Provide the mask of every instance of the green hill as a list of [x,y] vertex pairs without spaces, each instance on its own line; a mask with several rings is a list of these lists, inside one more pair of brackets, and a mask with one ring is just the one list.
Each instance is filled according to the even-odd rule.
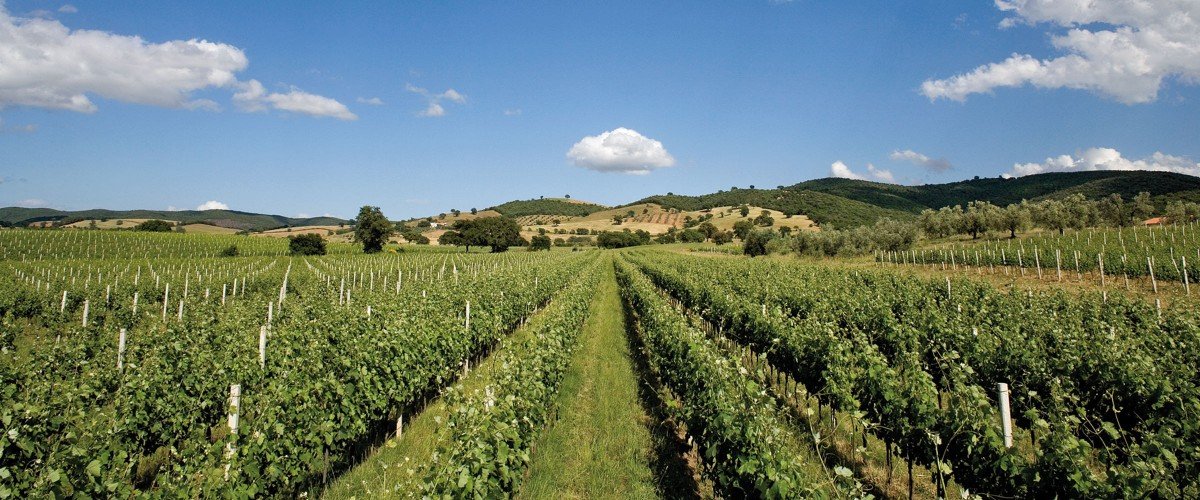
[[601,205],[585,202],[554,198],[548,199],[537,199],[512,201],[489,208],[505,216],[512,217],[519,217],[533,215],[556,215],[581,217],[610,208]]
[[698,196],[666,195],[652,196],[633,203],[657,203],[665,207],[686,210],[697,210],[721,206],[747,204],[795,214],[804,214],[822,226],[849,227],[872,223],[880,218],[911,219],[925,209],[934,209],[951,205],[962,205],[975,200],[984,200],[999,205],[1017,203],[1024,199],[1033,200],[1059,198],[1078,193],[1093,199],[1116,193],[1128,200],[1140,192],[1149,192],[1160,207],[1173,200],[1200,201],[1200,177],[1166,172],[1124,171],[1095,171],[1091,172],[1049,173],[1009,179],[999,178],[979,178],[951,183],[905,186],[839,178],[817,179],[775,189],[736,189]]
[[75,211],[64,211],[46,208],[0,207],[0,222],[15,226],[23,226],[36,222],[50,221],[65,224],[92,219],[159,219],[179,221],[185,223],[204,223],[222,227],[259,231],[289,226],[332,225],[344,224],[349,221],[332,217],[294,218],[289,217],[228,210],[182,211],[133,210],[121,211],[98,209]]

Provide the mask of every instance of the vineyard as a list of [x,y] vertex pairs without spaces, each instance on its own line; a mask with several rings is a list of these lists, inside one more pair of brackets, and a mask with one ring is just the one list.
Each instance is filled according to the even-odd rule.
[[880,253],[876,257],[877,261],[895,264],[935,266],[955,268],[966,266],[989,269],[993,273],[998,266],[1005,273],[1031,273],[1061,281],[1064,274],[1092,275],[1099,284],[1101,278],[1124,280],[1113,285],[1128,288],[1128,277],[1144,277],[1184,283],[1189,288],[1200,272],[1200,238],[1194,223],[1176,225],[1078,230],[1065,234],[1054,233],[1018,239],[1006,239],[956,244],[930,249]]
[[[1004,289],[965,273],[933,278],[906,272],[906,265],[996,267],[1056,264],[1089,273],[1101,255],[1106,276],[1137,273],[1126,261],[1149,259],[1158,279],[1183,280],[1198,242],[1189,227],[1085,234],[878,255],[874,267],[643,249],[616,251],[469,253],[425,251],[363,255],[348,245],[332,245],[326,257],[289,257],[286,241],[250,237],[90,231],[0,231],[0,497],[297,497],[533,497],[523,486],[544,476],[585,475],[601,461],[628,464],[622,477],[562,493],[566,496],[873,497],[1200,497],[1200,311],[1183,299],[1163,306],[1120,290]],[[639,389],[602,404],[632,408],[627,422],[596,422],[566,416],[599,385],[622,384]],[[637,448],[580,459],[545,441],[578,435],[585,448],[613,433],[634,435]],[[596,345],[627,345],[629,350],[601,379],[589,380],[585,366]],[[608,344],[591,342],[606,317],[616,327]],[[1074,263],[1075,252],[1092,256],[1092,264]],[[647,485],[624,494],[625,482]],[[219,256],[235,244],[240,256]]]

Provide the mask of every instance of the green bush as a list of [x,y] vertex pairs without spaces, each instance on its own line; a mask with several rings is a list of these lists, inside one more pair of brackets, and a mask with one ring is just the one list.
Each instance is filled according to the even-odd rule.
[[295,236],[289,236],[289,250],[292,255],[326,255],[326,241],[318,234],[303,234]]
[[764,255],[768,254],[768,245],[776,236],[775,232],[770,230],[756,230],[750,232],[744,240],[743,253],[752,257]]
[[153,220],[148,220],[136,225],[133,229],[137,231],[158,232],[169,232],[173,230],[174,225],[170,222],[164,220],[152,219]]

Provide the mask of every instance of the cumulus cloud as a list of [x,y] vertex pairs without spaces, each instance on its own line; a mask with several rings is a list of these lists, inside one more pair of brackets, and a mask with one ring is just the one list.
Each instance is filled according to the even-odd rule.
[[953,168],[950,162],[943,158],[939,158],[935,159],[914,151],[906,149],[907,150],[895,150],[889,156],[890,159],[896,161],[905,161],[934,172],[944,172]]
[[867,172],[865,175],[856,172],[843,162],[839,160],[831,164],[830,175],[833,177],[869,181],[873,181],[889,183],[895,183],[895,178],[890,170],[880,169],[871,164],[867,163]]
[[265,111],[268,107],[280,110],[320,117],[331,117],[343,120],[356,120],[357,116],[345,106],[336,100],[302,91],[293,87],[288,92],[280,93],[268,92],[260,82],[252,79],[246,82],[240,82],[235,85],[240,90],[232,96],[234,101],[242,111],[250,112]]
[[[9,106],[23,106],[93,113],[98,109],[91,97],[95,96],[131,103],[173,108],[214,110],[220,108],[213,100],[193,98],[195,92],[222,87],[243,94],[247,87],[262,86],[256,81],[240,82],[236,75],[248,66],[249,60],[241,49],[232,45],[196,39],[150,43],[137,36],[126,36],[98,30],[71,30],[57,20],[41,18],[20,18],[12,16],[0,1],[0,109]],[[354,115],[333,99],[293,90],[280,94],[261,94],[264,103],[278,110],[349,119]]]
[[210,200],[198,206],[196,210],[200,211],[209,210],[229,210],[229,206],[227,204],[214,200]]
[[1089,90],[1127,104],[1144,103],[1156,100],[1164,81],[1173,77],[1179,82],[1194,84],[1200,81],[1200,14],[1194,0],[1132,0],[1100,2],[1073,0],[996,0],[996,7],[1013,15],[1001,23],[1002,28],[1024,25],[1035,26],[1047,25],[1059,32],[1050,39],[1053,47],[1064,54],[1057,58],[1039,59],[1027,54],[1013,54],[1005,60],[980,66],[971,71],[945,79],[924,81],[920,91],[933,101],[941,98],[962,102],[971,94],[988,93],[997,88],[1031,85],[1042,88],[1065,88]]
[[383,100],[378,97],[374,97],[368,98],[358,97],[357,102],[361,104],[365,104],[373,106],[381,106],[385,104]]
[[426,99],[427,105],[425,109],[418,113],[418,116],[427,117],[440,117],[445,115],[446,111],[440,102],[447,101],[459,104],[466,104],[466,96],[458,92],[452,88],[440,93],[432,93],[424,88],[415,86],[411,84],[406,84],[406,90],[419,95]]
[[1200,164],[1187,158],[1156,152],[1148,157],[1136,160],[1126,159],[1117,149],[1107,148],[1090,148],[1071,155],[1063,155],[1047,158],[1041,163],[1016,163],[1006,176],[1023,176],[1051,172],[1063,172],[1113,170],[1140,170],[1173,172],[1196,176],[1200,176]]
[[571,147],[567,153],[568,159],[577,166],[601,172],[613,172],[640,175],[647,174],[656,169],[675,165],[675,160],[659,141],[644,136],[636,131],[622,127],[593,136],[586,136]]
[[419,116],[426,117],[440,117],[445,115],[445,110],[439,103],[435,102],[430,102],[426,109],[418,113]]
[[65,4],[59,8],[57,12],[68,14],[73,14],[78,12],[78,9],[74,6],[70,4]]

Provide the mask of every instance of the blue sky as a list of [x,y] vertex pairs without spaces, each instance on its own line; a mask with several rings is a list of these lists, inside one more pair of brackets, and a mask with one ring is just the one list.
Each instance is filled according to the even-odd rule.
[[[698,194],[736,186],[773,187],[836,174],[911,184],[1058,170],[1141,168],[1200,173],[1200,62],[1153,47],[1155,39],[1200,52],[1191,15],[1171,24],[1160,14],[1117,5],[1080,13],[1056,0],[887,2],[771,1],[703,2],[191,2],[58,2],[10,0],[0,4],[0,47],[36,56],[0,56],[0,204],[65,208],[194,208],[210,201],[241,211],[351,217],[362,204],[378,205],[393,219],[494,205],[508,200],[565,195],[613,205],[664,192]],[[1127,35],[1136,53],[1092,42]],[[1162,11],[1188,2],[1158,0]]]

